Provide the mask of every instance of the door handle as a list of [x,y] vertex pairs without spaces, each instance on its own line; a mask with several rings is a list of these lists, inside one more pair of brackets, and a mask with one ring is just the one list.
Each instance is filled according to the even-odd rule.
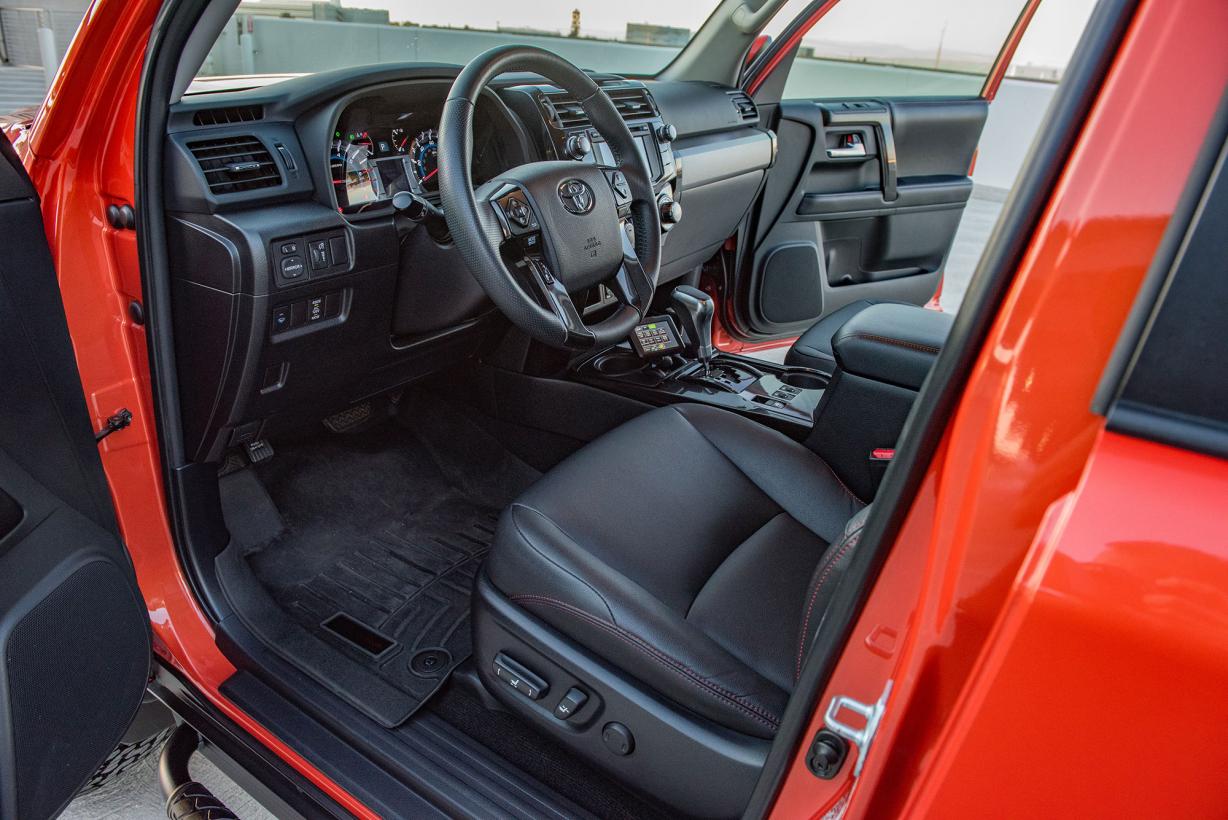
[[827,149],[827,157],[834,159],[864,157],[867,155],[866,149],[864,143],[860,134],[845,134],[841,139],[841,143],[840,147]]
[[[825,126],[843,129],[852,126],[871,126],[875,128],[879,145],[877,153],[881,169],[883,201],[893,202],[898,198],[897,181],[897,163],[890,108],[886,105],[871,101],[859,103],[837,103],[820,105]],[[830,158],[832,150],[840,150],[847,146],[843,145],[835,149],[828,149]],[[857,132],[846,132],[846,137],[852,135],[861,136]]]

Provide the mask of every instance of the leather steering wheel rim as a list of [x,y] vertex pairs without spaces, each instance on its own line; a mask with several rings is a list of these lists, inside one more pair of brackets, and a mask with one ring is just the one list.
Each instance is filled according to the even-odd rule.
[[[512,45],[493,48],[472,59],[457,76],[444,105],[439,130],[439,190],[452,238],[475,279],[510,321],[534,338],[553,347],[582,348],[615,343],[625,338],[646,313],[659,277],[662,236],[650,172],[633,136],[606,93],[584,72],[560,56],[533,46]],[[635,240],[622,243],[623,265],[608,272],[621,283],[621,307],[610,317],[592,325],[585,324],[570,300],[570,292],[545,270],[538,273],[554,287],[536,299],[504,261],[503,246],[509,239],[506,220],[498,213],[491,197],[497,192],[522,183],[526,174],[572,175],[590,181],[614,170],[622,173],[630,193],[630,203],[614,208],[628,216]],[[474,190],[472,174],[474,106],[491,80],[509,71],[532,72],[573,95],[612,150],[616,167],[602,169],[587,163],[536,162],[512,169]],[[547,229],[548,218],[541,219],[541,232],[549,264],[561,264],[594,242],[604,244],[594,236],[561,236]],[[600,201],[602,217],[609,212],[604,197],[617,206],[617,197],[613,191],[595,183],[585,186]],[[557,203],[529,197],[536,208],[556,209]],[[620,224],[617,234],[627,240]],[[571,225],[565,217],[555,223]]]

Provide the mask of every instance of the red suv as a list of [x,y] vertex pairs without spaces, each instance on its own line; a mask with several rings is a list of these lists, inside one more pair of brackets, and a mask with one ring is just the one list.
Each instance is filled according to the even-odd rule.
[[[56,816],[110,753],[139,754],[134,717],[149,694],[175,714],[160,766],[171,817],[232,816],[186,769],[198,747],[226,761],[277,816],[774,817],[1222,815],[1228,639],[1228,424],[1226,316],[1228,5],[1210,0],[1102,0],[1094,7],[956,313],[933,309],[1004,78],[1045,7],[1034,0],[1000,4],[871,0],[741,3],[650,11],[586,7],[545,33],[529,8],[515,30],[444,7],[409,25],[334,4],[95,0],[41,108],[7,126],[0,176],[0,818]],[[937,36],[934,53],[881,46],[892,31],[904,45]]]

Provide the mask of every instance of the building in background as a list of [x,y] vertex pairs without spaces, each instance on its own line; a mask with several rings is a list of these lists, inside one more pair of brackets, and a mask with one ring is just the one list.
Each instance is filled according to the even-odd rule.
[[651,45],[681,47],[686,45],[691,36],[691,31],[686,28],[666,26],[644,23],[635,23],[627,22],[626,27],[625,42]]
[[44,28],[51,32],[54,42],[55,66],[61,61],[92,0],[0,0],[0,64],[12,66],[44,66],[39,41],[39,29]]
[[254,15],[333,22],[383,24],[390,24],[390,19],[388,10],[378,9],[354,8],[341,5],[340,0],[260,0],[256,2],[241,2],[236,13],[245,13]]

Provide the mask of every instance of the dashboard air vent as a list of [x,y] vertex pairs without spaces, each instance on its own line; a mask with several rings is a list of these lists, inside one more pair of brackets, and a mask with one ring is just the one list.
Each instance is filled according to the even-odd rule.
[[[656,111],[649,93],[644,87],[623,85],[609,86],[603,84],[603,88],[624,120],[630,122],[655,117]],[[542,100],[548,117],[557,128],[566,129],[590,125],[590,120],[580,104],[571,96],[564,92],[548,92]]]
[[281,184],[281,175],[270,153],[260,140],[253,136],[237,136],[191,142],[186,144],[203,172],[210,191],[215,194],[222,195],[273,187]]
[[629,121],[653,117],[656,113],[650,96],[647,89],[638,87],[606,88],[608,95],[624,120]]
[[756,106],[752,99],[742,90],[728,92],[732,103],[740,119],[745,123],[757,122],[759,118],[759,114]]
[[255,121],[263,119],[263,107],[258,105],[249,105],[200,110],[193,114],[193,123],[197,126],[206,126],[230,124]]

